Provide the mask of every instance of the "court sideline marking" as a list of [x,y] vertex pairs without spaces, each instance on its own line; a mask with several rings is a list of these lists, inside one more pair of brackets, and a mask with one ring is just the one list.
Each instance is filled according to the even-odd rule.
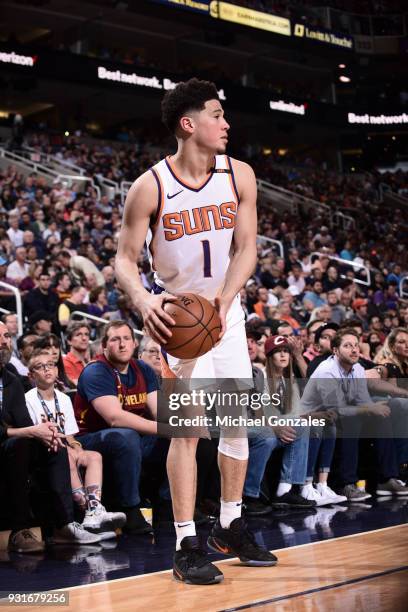
[[406,565],[376,573],[347,580],[340,582],[290,594],[279,596],[265,600],[259,601],[251,602],[232,608],[223,609],[217,612],[234,612],[247,609],[295,598],[302,596],[320,592],[358,583],[361,582],[385,576],[391,574],[403,571],[408,570],[408,565]]
[[[356,537],[360,536],[402,527],[408,527],[408,524],[404,523],[401,524],[377,529],[349,535],[331,538],[324,540],[297,545],[273,550],[274,554],[279,552],[302,548],[308,546],[312,546],[316,544],[322,544],[339,540]],[[87,588],[105,584],[115,584],[120,582],[144,578],[148,576],[158,575],[172,572],[172,569],[167,569],[156,572],[153,572],[109,580],[97,582],[91,584],[79,585],[57,589],[49,589],[53,592],[68,591]],[[216,562],[217,564],[230,562],[238,559],[230,557]]]

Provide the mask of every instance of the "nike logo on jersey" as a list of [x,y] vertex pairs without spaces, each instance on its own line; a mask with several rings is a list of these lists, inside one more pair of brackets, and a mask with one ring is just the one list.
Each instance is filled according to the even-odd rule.
[[169,195],[171,194],[167,194],[167,198],[170,199],[174,198],[175,197],[181,193],[183,192],[183,190],[179,190],[181,191],[174,193],[176,194]]

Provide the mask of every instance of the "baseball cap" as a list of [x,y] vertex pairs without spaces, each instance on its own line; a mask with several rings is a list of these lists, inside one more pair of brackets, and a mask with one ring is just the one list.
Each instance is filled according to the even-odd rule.
[[287,348],[291,351],[291,346],[288,340],[285,336],[279,335],[275,335],[267,338],[265,342],[265,355],[268,356],[275,352],[275,351],[279,350],[283,348]]
[[330,322],[323,325],[316,330],[315,335],[315,343],[317,343],[324,332],[329,329],[335,330],[337,332],[339,328],[338,324],[334,322]]
[[367,305],[367,299],[361,298],[357,298],[353,300],[352,304],[352,308],[355,310],[361,307],[362,306]]

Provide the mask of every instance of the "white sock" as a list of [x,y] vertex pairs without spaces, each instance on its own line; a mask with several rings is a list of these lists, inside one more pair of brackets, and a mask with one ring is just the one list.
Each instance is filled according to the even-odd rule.
[[221,499],[220,519],[220,523],[222,528],[229,528],[233,520],[237,518],[241,517],[242,507],[242,499],[237,501],[227,502]]
[[276,495],[279,497],[283,495],[291,490],[292,486],[290,483],[280,482],[277,489]]
[[176,533],[177,540],[176,543],[176,551],[181,550],[181,542],[185,537],[196,536],[196,529],[194,520],[186,521],[174,522]]

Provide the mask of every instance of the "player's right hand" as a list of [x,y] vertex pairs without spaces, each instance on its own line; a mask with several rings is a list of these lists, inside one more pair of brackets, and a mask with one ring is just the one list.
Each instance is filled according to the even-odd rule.
[[391,410],[386,401],[381,401],[370,404],[369,406],[368,406],[370,414],[378,416],[389,417],[391,413]]
[[148,335],[155,341],[161,345],[165,345],[172,334],[168,326],[174,326],[175,322],[165,311],[163,308],[164,303],[168,301],[175,301],[177,297],[166,292],[159,294],[149,294],[148,296],[139,307],[144,322],[144,326]]

